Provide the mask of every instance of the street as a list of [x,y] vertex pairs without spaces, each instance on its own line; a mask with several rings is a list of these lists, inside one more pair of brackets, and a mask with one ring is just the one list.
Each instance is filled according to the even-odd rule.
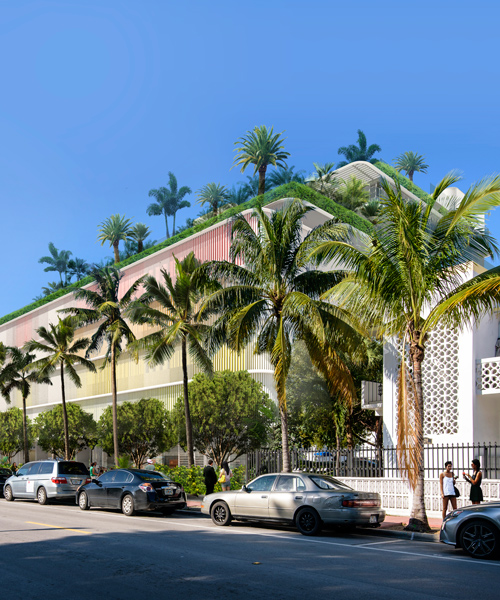
[[500,562],[469,559],[462,551],[439,544],[382,537],[361,531],[351,534],[339,534],[330,530],[315,538],[304,537],[291,528],[236,524],[223,528],[215,527],[210,519],[195,513],[179,514],[169,517],[147,514],[127,518],[117,511],[93,510],[85,512],[70,504],[40,506],[34,502],[18,501],[9,503],[0,498],[0,567],[2,596],[11,599],[39,599],[104,598],[108,600],[141,597],[217,599],[231,597],[284,599],[339,596],[343,599],[400,599],[449,598],[469,600],[480,594],[482,600],[497,599],[500,586]]

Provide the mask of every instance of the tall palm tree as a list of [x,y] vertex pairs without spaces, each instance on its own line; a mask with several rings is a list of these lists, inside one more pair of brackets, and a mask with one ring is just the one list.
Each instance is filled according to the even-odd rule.
[[284,150],[283,141],[281,137],[282,133],[274,134],[272,126],[269,131],[265,125],[253,128],[253,131],[248,131],[246,135],[238,139],[235,143],[237,155],[235,157],[233,166],[241,165],[241,173],[251,164],[254,165],[254,175],[259,173],[259,186],[258,195],[264,194],[265,190],[265,183],[266,171],[269,164],[278,167],[286,168],[286,158],[291,155]]
[[76,281],[78,281],[89,274],[91,270],[90,266],[84,259],[75,257],[68,262],[69,280],[72,276],[76,276]]
[[69,433],[64,376],[66,371],[70,379],[79,389],[82,385],[81,380],[75,368],[75,364],[81,364],[92,373],[96,371],[95,364],[78,354],[88,347],[90,340],[86,338],[81,338],[75,341],[76,323],[74,317],[69,316],[58,320],[57,325],[49,324],[48,328],[42,326],[36,330],[37,335],[41,338],[41,342],[33,339],[25,345],[26,352],[41,352],[47,355],[33,362],[32,367],[37,371],[40,378],[49,378],[59,366],[60,372],[65,450],[65,460],[71,460],[71,454],[69,443]]
[[415,172],[427,173],[429,165],[425,164],[425,157],[411,151],[401,153],[394,161],[395,166],[398,171],[404,171],[407,175],[409,179],[413,182],[413,177]]
[[245,202],[251,197],[249,194],[248,190],[244,184],[237,187],[233,185],[228,195],[228,200],[230,204],[237,205],[243,204]]
[[0,371],[0,392],[7,402],[10,402],[10,395],[13,390],[18,390],[22,396],[23,414],[23,439],[24,463],[29,462],[29,452],[26,401],[29,396],[32,384],[36,383],[53,385],[49,377],[42,376],[34,370],[33,363],[35,359],[35,355],[24,351],[15,347],[7,347],[7,362]]
[[306,172],[302,170],[294,172],[295,166],[290,166],[292,167],[286,168],[278,169],[274,171],[269,175],[268,180],[269,185],[268,186],[269,189],[293,182],[304,183],[304,178],[303,173]]
[[189,404],[187,354],[188,350],[195,364],[208,373],[212,373],[212,363],[203,345],[208,326],[200,322],[199,304],[209,292],[219,287],[200,269],[201,265],[192,251],[181,262],[174,256],[176,264],[176,277],[174,283],[167,270],[162,270],[160,282],[150,275],[144,281],[145,292],[141,298],[130,306],[129,313],[131,320],[138,323],[147,323],[159,329],[139,341],[141,346],[147,348],[146,360],[155,365],[162,364],[173,356],[176,348],[180,345],[182,358],[183,384],[188,462],[190,467],[194,465],[194,454],[192,428]]
[[125,318],[124,314],[133,300],[134,294],[142,283],[142,278],[137,279],[126,292],[122,295],[119,288],[122,275],[119,270],[112,266],[96,270],[91,274],[95,280],[95,289],[85,289],[81,288],[75,291],[75,298],[84,300],[88,308],[73,308],[61,309],[61,312],[76,316],[78,325],[97,324],[97,329],[91,339],[85,355],[87,359],[106,342],[107,346],[106,358],[102,366],[103,369],[109,362],[110,366],[113,424],[114,462],[118,465],[119,452],[118,441],[116,364],[122,349],[123,342],[130,346],[136,339]]
[[373,163],[377,162],[378,159],[372,157],[377,152],[381,152],[381,147],[377,144],[372,144],[368,147],[367,143],[366,136],[362,130],[358,129],[358,136],[357,145],[350,145],[346,147],[340,147],[337,154],[345,156],[346,160],[341,162],[337,165],[337,168],[342,167],[352,162],[359,161],[365,161]]
[[191,206],[190,202],[184,199],[185,196],[192,193],[191,189],[187,186],[178,187],[177,179],[172,172],[168,172],[169,181],[168,186],[159,188],[158,190],[153,189],[149,191],[149,196],[156,197],[156,203],[150,204],[146,211],[150,216],[163,214],[165,218],[167,239],[169,237],[168,224],[168,216],[173,216],[173,228],[172,235],[175,235],[175,224],[176,214],[180,209]]
[[225,339],[234,350],[239,351],[248,344],[255,341],[255,353],[268,355],[274,369],[274,378],[280,411],[282,431],[283,470],[290,470],[287,418],[286,381],[289,370],[293,344],[300,339],[304,341],[313,363],[324,375],[330,389],[350,403],[355,395],[352,379],[337,350],[341,348],[354,353],[358,338],[344,311],[318,298],[338,280],[337,272],[315,270],[307,257],[310,244],[320,235],[324,235],[338,226],[331,220],[320,228],[311,232],[302,240],[302,219],[310,209],[297,198],[269,216],[258,206],[253,214],[257,222],[257,233],[242,214],[234,218],[232,233],[233,239],[230,252],[231,261],[215,261],[207,265],[206,270],[224,284],[223,288],[212,295],[202,307],[202,315],[205,307],[220,314],[210,331],[211,343],[215,349]]
[[137,223],[130,231],[130,236],[137,244],[137,253],[143,252],[144,247],[144,242],[149,236],[151,232],[148,226],[143,223]]
[[[51,241],[48,246],[50,252],[50,256],[44,256],[40,258],[38,262],[42,264],[45,263],[49,265],[44,270],[44,272],[58,272],[60,276],[60,281],[63,286],[67,285],[68,281],[68,265],[72,251],[63,250],[59,251]],[[63,273],[64,275],[64,282],[63,279]]]
[[211,182],[202,187],[197,193],[198,194],[198,198],[197,202],[202,205],[208,204],[213,215],[217,215],[221,210],[224,207],[228,205],[229,191],[225,186]]
[[100,225],[98,240],[103,246],[106,241],[109,241],[110,247],[112,246],[114,251],[114,258],[115,264],[120,263],[119,244],[120,241],[125,241],[131,237],[131,220],[125,218],[125,215],[115,214],[103,221]]
[[498,251],[495,242],[484,227],[483,214],[500,204],[500,176],[486,179],[470,188],[456,209],[441,215],[432,209],[440,193],[460,179],[451,173],[441,181],[434,191],[430,202],[406,202],[397,182],[394,190],[386,181],[382,183],[386,197],[380,200],[381,208],[379,226],[369,235],[358,233],[355,244],[333,239],[319,244],[314,252],[323,261],[337,260],[346,267],[346,279],[324,295],[379,329],[384,335],[400,339],[402,350],[398,389],[398,458],[400,466],[407,474],[413,493],[410,526],[423,530],[428,529],[424,500],[423,412],[422,365],[425,358],[428,334],[441,326],[450,326],[459,330],[470,325],[485,312],[494,309],[500,299],[499,267],[463,283],[468,261],[480,256],[492,255]]
[[64,288],[65,286],[63,282],[50,282],[46,285],[48,286],[43,286],[42,289],[43,296],[47,296],[59,290]]
[[246,176],[247,182],[240,182],[240,184],[247,194],[247,198],[253,198],[259,195],[259,174],[252,176]]

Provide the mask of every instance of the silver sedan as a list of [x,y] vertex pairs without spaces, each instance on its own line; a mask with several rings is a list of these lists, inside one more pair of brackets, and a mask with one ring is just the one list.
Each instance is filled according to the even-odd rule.
[[381,509],[380,495],[376,493],[359,492],[330,476],[301,472],[277,473],[263,475],[255,479],[240,490],[215,493],[204,497],[201,512],[210,516],[216,525],[227,525],[233,520],[252,520],[293,523],[303,535],[316,535],[324,524],[376,527],[385,520],[385,511]]
[[500,502],[492,502],[479,505],[472,505],[457,509],[448,514],[442,524],[440,534],[440,541],[462,549],[469,555],[476,558],[488,559],[499,555],[500,551]]

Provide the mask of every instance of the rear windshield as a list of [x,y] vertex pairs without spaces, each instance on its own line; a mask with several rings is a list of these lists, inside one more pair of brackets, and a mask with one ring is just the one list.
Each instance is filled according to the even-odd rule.
[[148,472],[145,471],[141,472],[134,472],[137,477],[144,481],[170,481],[170,479],[166,478],[162,473],[154,472]]
[[340,481],[333,478],[329,476],[322,476],[310,475],[309,477],[318,488],[325,490],[336,490],[343,491],[347,490],[351,491],[353,489],[348,486]]
[[89,472],[87,468],[83,463],[77,462],[63,462],[58,462],[58,475],[89,475]]

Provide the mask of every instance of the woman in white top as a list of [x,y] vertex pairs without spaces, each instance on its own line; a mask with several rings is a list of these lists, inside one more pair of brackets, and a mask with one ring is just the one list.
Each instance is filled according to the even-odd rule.
[[457,503],[454,485],[456,478],[452,470],[452,462],[448,460],[445,464],[445,471],[440,474],[440,485],[443,502],[442,518],[445,518],[449,502],[450,502],[454,511],[457,507]]

